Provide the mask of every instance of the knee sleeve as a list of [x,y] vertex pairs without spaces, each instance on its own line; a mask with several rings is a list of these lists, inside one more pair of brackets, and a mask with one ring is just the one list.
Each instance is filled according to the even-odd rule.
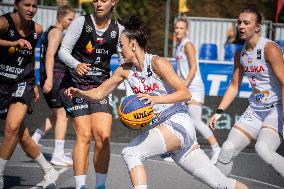
[[257,153],[266,163],[271,164],[273,157],[273,155],[272,157],[273,153],[265,143],[261,142],[257,142],[255,146],[255,149]]
[[232,142],[228,141],[225,141],[220,152],[220,153],[218,157],[218,161],[219,161],[225,164],[229,163],[232,159],[236,150],[235,147],[235,146]]
[[227,177],[218,170],[211,162],[206,154],[200,149],[196,149],[189,154],[181,158],[180,162],[179,160],[179,165],[188,172],[200,180],[204,181],[207,184],[213,188],[220,189],[234,189],[236,181],[233,179]]
[[159,130],[155,128],[143,133],[132,140],[128,145],[128,147],[124,148],[121,154],[123,158],[124,159],[129,171],[135,167],[143,164],[142,162],[146,159],[155,155],[161,154],[166,152],[166,145],[163,137]]

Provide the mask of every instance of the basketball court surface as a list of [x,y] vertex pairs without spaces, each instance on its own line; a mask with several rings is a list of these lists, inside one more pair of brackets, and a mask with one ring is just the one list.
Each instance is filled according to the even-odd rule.
[[[243,152],[234,160],[234,167],[230,177],[235,178],[245,183],[252,189],[284,189],[284,179],[274,171],[271,167],[266,164],[258,157],[256,153],[247,152]],[[145,165],[148,175],[148,189],[206,189],[210,187],[188,174],[174,163],[165,162],[159,157],[155,157],[145,161]],[[11,159],[8,163],[7,167],[4,173],[5,188],[20,189],[27,189],[29,188],[36,189],[35,185],[43,180],[43,174],[37,164],[35,163],[24,154],[19,145],[18,145]],[[111,156],[109,173],[106,185],[106,189],[133,189],[129,178],[128,172],[123,160],[120,155],[121,151],[128,144],[124,143],[111,143]],[[75,184],[73,178],[73,171],[72,167],[62,167],[56,166],[55,168],[59,171],[60,175],[57,184],[57,188],[66,189],[75,189]],[[95,175],[92,162],[93,150],[93,144],[92,144],[90,156],[90,162],[87,180],[87,189],[95,189]],[[43,139],[40,143],[44,146],[41,149],[45,157],[50,160],[52,155],[54,144],[53,139]],[[74,140],[67,140],[65,146],[66,152],[71,154]],[[205,149],[206,154],[210,155],[210,151]]]

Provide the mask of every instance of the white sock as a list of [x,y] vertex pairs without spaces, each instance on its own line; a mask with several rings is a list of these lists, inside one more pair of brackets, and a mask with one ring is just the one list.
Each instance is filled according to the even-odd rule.
[[134,188],[132,189],[147,189],[147,185],[137,185],[139,186],[134,186]]
[[213,151],[214,152],[220,149],[220,147],[218,143],[214,143],[216,144],[212,144],[211,147]]
[[86,175],[77,175],[79,176],[74,176],[75,181],[76,189],[80,189],[82,185],[83,187],[85,185]]
[[40,166],[44,172],[45,174],[52,169],[53,169],[52,165],[48,162],[47,161],[43,155],[42,152],[35,160]]
[[40,129],[37,129],[33,135],[32,138],[37,144],[39,140],[44,136],[44,132]]
[[61,155],[63,154],[64,156],[64,148],[65,140],[55,140],[55,145],[54,154]]
[[96,173],[96,187],[103,185],[105,185],[106,180],[107,176],[107,174]]
[[4,170],[6,166],[8,160],[3,160],[5,159],[0,158],[0,176],[2,174],[3,175]]

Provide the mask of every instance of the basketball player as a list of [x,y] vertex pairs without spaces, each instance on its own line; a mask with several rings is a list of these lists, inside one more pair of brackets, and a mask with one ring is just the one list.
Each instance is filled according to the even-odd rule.
[[181,17],[176,21],[175,26],[175,33],[177,44],[175,54],[177,62],[177,73],[185,83],[192,95],[191,99],[188,103],[188,111],[190,116],[193,120],[194,125],[197,130],[203,135],[203,137],[207,139],[211,146],[213,153],[211,160],[214,164],[216,163],[220,149],[219,145],[213,133],[209,127],[201,120],[202,112],[202,105],[204,102],[204,86],[199,69],[198,61],[196,61],[196,53],[194,45],[187,39],[188,25],[187,18]]
[[15,0],[14,4],[15,8],[14,12],[0,16],[0,78],[0,118],[5,120],[4,139],[0,146],[0,189],[4,188],[3,173],[8,160],[10,159],[15,149],[18,141],[27,156],[35,160],[40,166],[44,173],[44,180],[41,184],[45,188],[51,185],[54,186],[58,176],[57,171],[53,168],[51,164],[46,161],[37,144],[31,139],[28,129],[22,122],[27,112],[31,114],[31,103],[34,96],[35,95],[37,101],[39,97],[38,90],[35,85],[34,60],[34,51],[38,38],[42,31],[42,26],[32,21],[33,18],[37,10],[37,0]]
[[[60,59],[66,64],[68,68],[62,82],[62,89],[73,86],[83,90],[91,89],[98,86],[104,81],[110,77],[110,60],[112,55],[117,52],[119,34],[123,28],[119,23],[111,18],[115,11],[115,7],[118,1],[116,0],[94,0],[93,2],[95,13],[79,17],[74,20],[70,26],[63,40],[59,55]],[[73,149],[73,164],[75,178],[76,188],[80,188],[85,186],[85,182],[88,164],[90,143],[93,136],[95,139],[95,147],[93,159],[96,176],[96,189],[104,189],[109,165],[110,155],[110,139],[112,120],[112,106],[111,95],[98,102],[93,102],[80,98],[69,99],[62,93],[61,98],[66,112],[73,118],[74,128],[76,136],[76,142]]]
[[79,97],[94,101],[99,101],[104,98],[123,82],[126,78],[133,92],[139,96],[142,100],[145,99],[153,106],[157,121],[153,128],[149,129],[132,140],[127,147],[123,149],[122,154],[128,168],[134,189],[147,189],[147,176],[142,162],[150,157],[167,152],[171,152],[171,156],[175,161],[181,167],[214,188],[221,188],[225,189],[238,188],[247,188],[244,184],[223,175],[211,162],[205,153],[200,149],[196,139],[195,130],[188,114],[187,109],[182,103],[190,100],[191,95],[183,81],[176,75],[174,70],[167,60],[154,55],[148,54],[145,51],[148,40],[141,22],[138,17],[132,16],[127,23],[120,37],[121,53],[125,63],[118,67],[114,74],[97,88],[89,90],[84,90],[71,87],[64,92],[70,98]]
[[62,105],[59,95],[61,81],[62,81],[66,67],[66,66],[58,57],[57,53],[60,47],[61,41],[63,37],[63,30],[67,28],[74,18],[75,14],[74,9],[66,5],[59,7],[57,14],[57,21],[54,26],[50,26],[47,30],[43,35],[44,40],[42,44],[42,48],[41,73],[40,82],[44,96],[48,105],[52,109],[53,117],[46,118],[45,127],[44,129],[37,129],[32,137],[34,141],[38,143],[38,142],[44,135],[48,130],[55,126],[55,148],[52,156],[51,163],[55,165],[66,166],[73,164],[73,160],[69,157],[64,154],[64,146],[65,140],[64,140],[67,128],[67,120],[66,113]]
[[237,122],[236,122],[231,130],[227,139],[223,145],[216,165],[225,175],[229,175],[232,169],[233,163],[233,158],[239,154],[252,140],[256,140],[255,147],[256,151],[263,160],[274,168],[284,178],[284,158],[276,152],[282,140],[282,136],[283,115],[284,109],[283,104],[284,67],[283,54],[279,46],[272,41],[259,35],[262,21],[262,15],[253,7],[248,7],[239,13],[238,24],[238,30],[241,39],[246,40],[242,48],[235,56],[233,78],[215,114],[210,118],[210,125],[212,128],[223,112],[230,104],[237,95],[239,89],[244,75],[247,76],[252,87],[252,93],[249,98],[249,106]]

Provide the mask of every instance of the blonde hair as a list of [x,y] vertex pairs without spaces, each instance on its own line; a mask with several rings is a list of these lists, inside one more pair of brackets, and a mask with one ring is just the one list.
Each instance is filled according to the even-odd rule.
[[177,22],[184,22],[184,24],[185,22],[187,29],[189,25],[188,22],[188,17],[184,16],[179,16],[181,17],[178,17],[174,24],[175,26]]

